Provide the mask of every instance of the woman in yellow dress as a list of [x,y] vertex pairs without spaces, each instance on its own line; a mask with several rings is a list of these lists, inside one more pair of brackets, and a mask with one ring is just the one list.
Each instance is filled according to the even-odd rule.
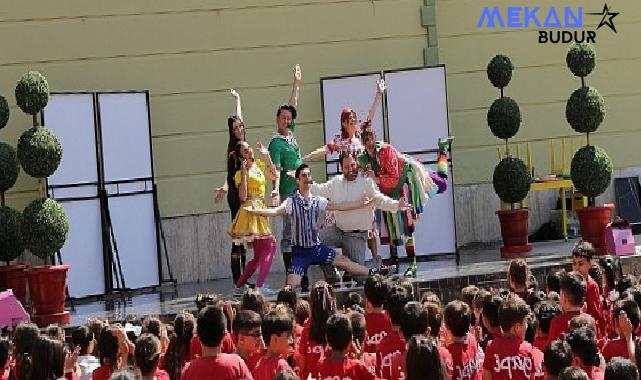
[[[265,187],[266,179],[276,182],[274,189],[278,189],[279,174],[272,162],[268,151],[259,141],[256,146],[265,160],[255,159],[252,149],[246,141],[239,141],[233,154],[237,169],[234,178],[242,205],[239,211],[228,230],[235,244],[251,245],[255,256],[247,263],[241,276],[236,284],[237,292],[243,291],[248,278],[260,267],[256,282],[256,285],[264,295],[271,295],[274,291],[264,286],[264,282],[270,270],[273,257],[276,249],[275,240],[270,227],[269,218],[257,215],[246,211],[244,207],[265,208]],[[273,203],[279,196],[273,190],[271,195]],[[266,162],[270,169],[265,172]]]

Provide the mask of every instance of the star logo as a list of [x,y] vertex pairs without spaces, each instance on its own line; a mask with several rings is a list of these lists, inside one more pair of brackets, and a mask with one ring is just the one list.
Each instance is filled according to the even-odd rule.
[[599,15],[603,16],[597,28],[597,30],[603,26],[606,25],[612,30],[616,33],[617,33],[616,29],[613,22],[613,18],[620,14],[618,13],[620,12],[610,12],[610,10],[607,4],[607,2],[604,6],[603,11],[599,13],[587,13],[590,15]]

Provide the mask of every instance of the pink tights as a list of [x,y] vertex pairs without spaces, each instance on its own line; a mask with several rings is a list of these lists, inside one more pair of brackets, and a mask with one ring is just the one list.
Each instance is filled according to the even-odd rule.
[[274,238],[267,238],[263,239],[256,239],[252,241],[254,256],[251,261],[247,262],[243,272],[236,285],[238,287],[244,286],[247,281],[255,272],[258,266],[260,267],[256,282],[256,287],[262,287],[271,267],[273,257],[274,257],[276,246]]

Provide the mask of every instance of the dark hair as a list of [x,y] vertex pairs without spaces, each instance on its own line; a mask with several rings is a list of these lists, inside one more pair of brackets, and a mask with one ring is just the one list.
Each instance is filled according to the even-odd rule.
[[293,120],[295,120],[297,116],[297,111],[295,107],[291,105],[287,104],[283,105],[280,105],[277,110],[276,116],[279,117],[283,110],[284,111],[288,111],[291,113],[292,119]]
[[300,380],[300,379],[293,370],[286,370],[278,373],[274,378],[274,380]]
[[239,121],[242,125],[243,123],[238,115],[233,115],[228,118],[228,130],[229,136],[227,152],[228,157],[227,160],[227,180],[228,186],[235,186],[234,178],[235,174],[239,168],[239,164],[236,158],[232,153],[235,152],[238,142],[246,140],[246,132],[247,131],[243,130],[243,139],[238,139],[234,134],[233,129],[233,125],[235,121]]
[[423,305],[427,313],[428,317],[428,325],[430,329],[430,336],[435,337],[435,338],[439,336],[442,323],[443,314],[441,304],[434,302],[424,302]]
[[543,301],[535,306],[534,311],[538,325],[538,326],[543,333],[548,334],[550,326],[551,320],[556,316],[561,314],[561,310],[558,304],[550,301]]
[[434,339],[416,335],[411,338],[408,344],[406,359],[406,368],[407,380],[445,380],[445,375],[438,347]]
[[308,169],[310,168],[309,165],[302,163],[304,164],[299,165],[295,172],[295,177],[297,180],[300,176],[300,174],[304,169]]
[[499,308],[499,322],[502,329],[506,333],[509,331],[518,323],[523,323],[523,320],[527,317],[530,312],[529,306],[519,296],[513,296],[507,298],[501,305]]
[[229,168],[233,174],[230,174],[231,178],[228,180],[228,184],[233,183],[235,187],[235,175],[237,171],[241,170],[243,159],[241,151],[244,145],[250,146],[247,142],[243,140],[239,140],[235,145],[231,151],[228,156]]
[[0,368],[5,368],[5,366],[11,354],[11,345],[10,341],[4,338],[0,338]]
[[197,332],[200,340],[204,346],[211,347],[219,346],[225,334],[226,324],[226,320],[222,308],[218,306],[207,306],[199,312],[197,320]]
[[617,282],[615,287],[616,289],[619,293],[623,293],[630,288],[631,288],[637,284],[637,280],[633,275],[629,274],[627,274]]
[[581,369],[577,367],[567,367],[559,373],[558,378],[558,380],[589,380],[589,378],[585,372]]
[[342,171],[343,161],[344,159],[349,157],[354,159],[357,160],[358,158],[355,153],[348,151],[341,151],[339,154],[339,162],[341,167],[341,171]]
[[364,284],[364,291],[367,302],[368,300],[372,305],[374,307],[379,307],[383,306],[389,290],[389,288],[385,278],[378,274],[376,274],[367,278]]
[[257,327],[261,327],[262,321],[260,315],[252,310],[239,310],[236,315],[234,319],[232,328],[234,335],[238,336],[239,334],[246,333],[251,330]]
[[265,315],[262,321],[261,328],[263,339],[266,346],[270,345],[272,335],[279,335],[285,333],[293,333],[293,320],[290,314],[284,311],[273,310]]
[[98,344],[100,355],[100,361],[101,365],[109,365],[113,367],[117,364],[118,355],[118,351],[119,347],[117,338],[112,334],[110,326],[104,326],[101,332],[98,340]]
[[594,331],[592,329],[585,327],[581,327],[570,332],[565,336],[566,340],[570,346],[574,355],[581,359],[581,360],[585,366],[599,366],[601,359]]
[[30,357],[31,363],[31,368],[28,377],[24,380],[56,380],[64,376],[64,364],[66,357],[65,349],[63,343],[58,340],[49,338],[41,335],[34,343],[32,353]]
[[420,300],[421,303],[432,302],[438,304],[440,307],[442,303],[440,299],[437,294],[429,290],[422,293]]
[[527,288],[528,276],[528,269],[527,262],[523,259],[515,259],[510,262],[508,270],[508,278],[512,280],[515,284],[524,288]]
[[601,267],[606,280],[606,284],[609,290],[614,290],[615,288],[616,274],[614,266],[613,258],[602,258],[599,260],[599,264]]
[[193,336],[195,325],[195,319],[191,313],[183,312],[176,315],[174,322],[174,332],[171,337],[167,349],[163,366],[170,376],[171,380],[180,380],[182,369],[188,359],[187,354],[189,353],[191,340]]
[[214,305],[219,305],[221,301],[219,296],[215,294],[204,294],[198,293],[195,298],[195,302],[197,309],[198,313],[199,312],[207,306]]
[[328,345],[335,351],[342,351],[348,348],[352,338],[353,331],[350,319],[346,314],[334,314],[327,320],[326,327],[326,337]]
[[589,242],[585,240],[579,240],[574,246],[572,252],[572,256],[579,258],[584,258],[589,261],[591,261],[594,254],[594,250],[593,245]]
[[486,319],[490,327],[496,328],[500,327],[499,318],[499,309],[504,299],[497,295],[495,295],[490,297],[483,302],[482,314]]
[[571,366],[573,358],[571,348],[569,344],[563,340],[555,340],[548,344],[544,351],[544,357],[543,364],[547,373],[552,376],[557,376],[564,369]]
[[443,313],[446,326],[452,333],[453,337],[463,337],[467,335],[471,322],[471,310],[467,303],[459,300],[455,300],[447,304]]
[[94,338],[93,334],[87,326],[80,326],[73,330],[71,337],[72,339],[72,343],[73,347],[80,347],[80,355],[85,355],[89,354],[88,349],[90,345]]
[[60,326],[56,324],[51,324],[47,326],[46,330],[46,334],[49,338],[54,339],[60,341],[64,343],[66,336],[65,338],[65,333],[64,329]]
[[623,311],[625,312],[631,323],[633,328],[633,335],[639,325],[641,318],[641,312],[637,303],[633,300],[627,299],[616,301],[614,308],[614,318],[618,318],[619,314]]
[[402,278],[398,281],[397,285],[403,287],[407,290],[408,298],[409,296],[409,301],[415,301],[414,286],[413,281],[408,278]]
[[281,303],[286,305],[293,311],[295,310],[298,301],[298,297],[296,292],[291,285],[287,285],[279,291],[276,299],[276,303]]
[[145,376],[155,372],[160,358],[161,350],[159,339],[154,335],[150,333],[144,333],[136,340],[134,354],[136,366],[140,369],[142,375]]
[[156,317],[148,317],[144,319],[143,318],[142,327],[142,333],[146,333],[151,334],[159,338],[161,333],[162,325],[161,321]]
[[619,357],[615,357],[608,363],[606,367],[604,376],[604,380],[639,380],[639,373],[637,368],[630,360],[623,358]]
[[560,283],[563,276],[565,272],[565,270],[557,270],[550,272],[546,277],[546,284],[547,290],[548,292],[552,291],[558,293],[560,293]]
[[267,306],[265,300],[263,296],[258,289],[253,288],[249,288],[243,295],[241,300],[240,309],[243,310],[251,310],[256,312],[261,316],[265,315],[267,311]]
[[471,309],[473,306],[474,300],[479,292],[479,288],[474,285],[469,285],[461,289],[460,295],[459,299],[463,302],[466,303]]
[[365,341],[366,337],[366,320],[364,314],[357,312],[353,311],[349,313],[349,316],[352,328],[352,339],[362,345]]
[[568,301],[574,306],[580,306],[583,304],[586,292],[586,284],[585,280],[579,273],[575,272],[569,272],[564,275],[561,280],[560,287],[562,293],[565,293],[568,298]]
[[602,283],[603,274],[601,268],[598,264],[592,264],[588,271],[588,275],[594,279],[597,284],[600,293],[602,294],[604,290],[603,289],[603,281]]
[[390,290],[387,298],[385,302],[385,308],[390,318],[391,324],[398,326],[400,325],[400,319],[403,308],[405,304],[411,300],[406,288],[398,285],[394,285]]
[[[97,340],[99,337],[101,333],[102,329],[105,325],[105,322],[99,319],[91,319],[86,324],[92,334],[93,338]],[[98,344],[95,344],[94,347],[92,354],[96,357],[99,357],[99,348]]]
[[349,292],[347,298],[345,305],[346,307],[351,308],[355,306],[363,307],[362,306],[363,300],[360,294],[356,292]]
[[575,316],[569,321],[568,325],[570,330],[573,330],[578,328],[585,327],[591,329],[596,334],[596,322],[594,318],[590,315],[586,313],[582,313]]
[[309,318],[310,312],[310,306],[308,301],[301,299],[299,299],[299,300],[294,311],[294,312],[296,323],[302,326],[307,318]]
[[324,281],[318,281],[311,290],[309,300],[312,318],[311,319],[309,337],[319,344],[326,344],[326,320],[336,312],[336,303],[331,286]]
[[413,301],[409,302],[403,307],[400,318],[400,327],[405,340],[409,340],[414,335],[425,334],[429,325],[428,317],[428,313],[421,303]]

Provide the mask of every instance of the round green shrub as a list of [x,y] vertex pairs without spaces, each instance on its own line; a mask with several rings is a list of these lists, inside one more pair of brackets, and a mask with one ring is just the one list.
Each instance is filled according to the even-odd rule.
[[595,197],[603,193],[608,187],[611,181],[612,169],[612,163],[605,150],[597,146],[588,145],[579,149],[575,154],[571,163],[571,177],[575,188],[582,194],[589,197]]
[[529,192],[531,184],[531,176],[522,160],[512,157],[508,157],[501,160],[494,170],[493,177],[493,182],[494,190],[502,201],[506,203],[517,203],[523,200]]
[[5,97],[1,95],[0,96],[0,129],[4,128],[7,124],[10,116],[10,109],[7,101]]
[[30,71],[22,76],[17,83],[15,90],[15,95],[17,103],[21,110],[27,114],[34,115],[41,111],[48,104],[49,93],[49,89],[47,81],[43,75],[36,71]]
[[48,258],[53,254],[62,248],[68,236],[69,228],[67,216],[62,206],[52,199],[48,198],[40,198],[33,201],[24,209],[23,214],[22,232],[25,248],[35,255],[44,259]]
[[16,150],[10,145],[0,141],[0,192],[6,191],[13,187],[18,177],[20,166],[17,157]]
[[506,87],[509,83],[512,77],[512,73],[514,68],[510,59],[510,58],[504,55],[496,55],[489,63],[487,67],[487,75],[492,85],[498,88],[502,88]]
[[599,126],[602,122],[606,114],[606,109],[604,100],[596,88],[590,87],[581,87],[572,93],[566,104],[566,118],[571,127],[576,131],[580,133],[590,133],[596,131]]
[[19,139],[17,150],[18,158],[22,167],[27,174],[36,178],[46,178],[53,174],[58,167],[63,153],[62,147],[54,133],[49,129],[42,127],[33,127],[23,133]]
[[513,137],[518,132],[521,122],[521,116],[518,104],[511,97],[501,97],[494,101],[488,111],[487,116],[487,122],[492,132],[497,138],[506,139]]
[[596,63],[595,56],[595,51],[593,45],[585,42],[577,44],[575,43],[570,46],[566,56],[566,62],[568,67],[573,74],[578,77],[584,77],[591,73],[594,68]]
[[0,260],[8,262],[15,259],[23,252],[24,248],[21,233],[22,216],[18,211],[9,207],[4,206],[0,208]]

